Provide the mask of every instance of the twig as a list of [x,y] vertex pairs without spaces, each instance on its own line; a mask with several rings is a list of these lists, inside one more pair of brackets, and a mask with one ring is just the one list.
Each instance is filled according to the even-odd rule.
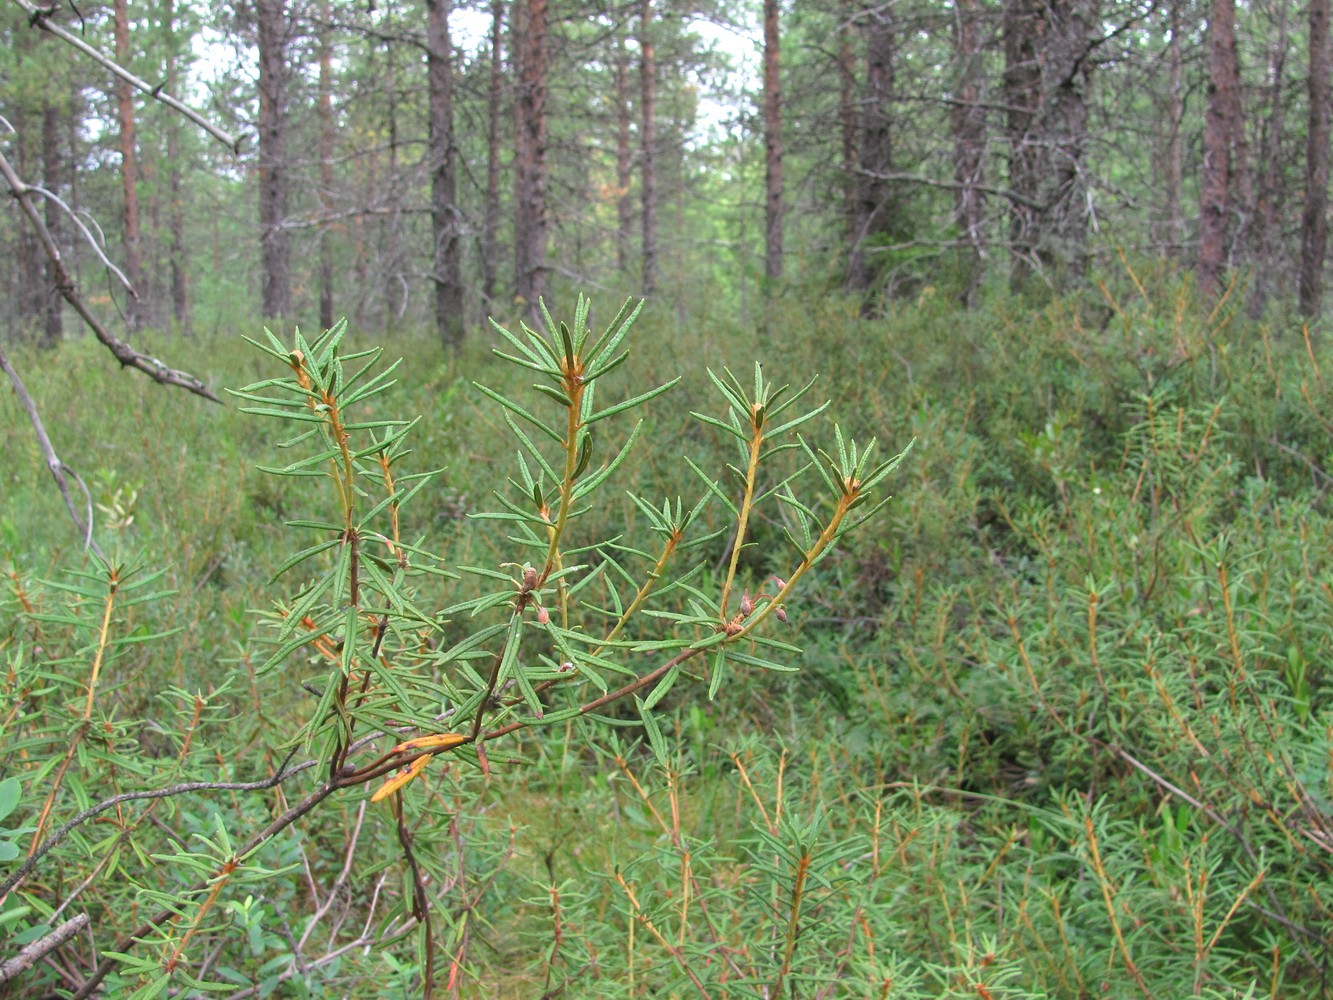
[[83,301],[65,264],[58,246],[32,202],[31,195],[34,189],[19,178],[6,158],[0,153],[0,172],[37,234],[52,265],[57,289],[76,311],[101,342],[106,346],[123,366],[137,368],[159,383],[175,385],[215,402],[221,401],[200,379],[188,373],[170,368],[161,361],[136,350],[116,337],[100,322]]
[[[84,547],[96,553],[99,558],[104,558],[103,553],[92,538],[93,521],[91,496],[82,480],[57,455],[46,431],[37,408],[20,376],[0,347],[0,367],[8,376],[16,396],[27,413],[48,468],[64,501],[70,516],[83,538]],[[86,504],[86,516],[81,517],[72,498],[67,480],[67,474],[73,478],[83,490]]]
[[106,811],[127,802],[146,799],[161,799],[198,791],[235,791],[264,790],[277,786],[288,777],[314,766],[319,762],[310,760],[286,769],[286,762],[271,777],[253,782],[187,782],[165,788],[124,793],[104,800],[80,812],[54,831],[0,886],[0,901],[33,871],[44,856],[57,846],[77,827]]
[[52,931],[21,949],[16,955],[0,964],[0,984],[5,984],[29,969],[47,954],[61,946],[72,937],[88,926],[90,919],[86,913],[80,913],[61,924]]

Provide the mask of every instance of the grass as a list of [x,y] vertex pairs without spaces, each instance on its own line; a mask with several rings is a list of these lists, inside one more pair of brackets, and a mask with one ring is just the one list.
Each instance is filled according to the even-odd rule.
[[[799,384],[815,373],[848,432],[895,450],[913,437],[919,444],[893,481],[896,502],[813,572],[814,582],[787,606],[799,674],[737,669],[717,700],[682,682],[658,706],[670,755],[665,769],[643,743],[636,714],[613,714],[592,742],[571,724],[519,740],[523,764],[434,768],[411,817],[435,906],[436,990],[466,996],[1162,997],[1327,996],[1333,818],[1330,688],[1328,457],[1333,453],[1333,354],[1298,328],[1250,327],[1228,312],[1202,315],[1182,283],[1125,269],[1096,293],[1034,308],[1007,298],[965,316],[928,294],[881,322],[865,322],[843,301],[780,305],[767,337],[718,324],[674,326],[666,313],[644,315],[623,385],[684,381],[645,411],[645,433],[619,480],[648,498],[688,491],[681,453],[712,469],[735,458],[722,433],[687,416],[717,407],[703,367],[744,369],[757,354],[768,377]],[[295,670],[258,674],[260,610],[273,606],[272,572],[296,545],[282,521],[320,513],[318,483],[268,478],[255,465],[281,463],[276,430],[230,407],[213,407],[114,372],[92,345],[76,341],[49,355],[15,354],[63,458],[90,483],[104,547],[162,570],[161,598],[127,610],[119,628],[127,637],[180,629],[167,638],[124,646],[108,665],[109,716],[119,728],[108,792],[160,781],[114,768],[184,756],[181,731],[237,779],[271,773],[286,735],[311,710],[318,665],[297,659]],[[388,811],[349,794],[269,847],[263,864],[297,868],[229,891],[207,939],[240,981],[362,996],[420,993],[423,954],[411,935],[410,896]],[[494,522],[468,520],[514,470],[513,437],[473,380],[518,397],[531,379],[497,364],[482,334],[449,359],[426,337],[401,336],[388,350],[407,359],[398,388],[362,416],[423,413],[410,464],[447,470],[405,514],[404,538],[426,537],[448,565],[498,565],[514,551]],[[0,526],[10,578],[0,656],[27,657],[35,641],[60,646],[72,673],[85,663],[92,604],[56,623],[67,596],[45,584],[86,568],[16,403],[0,402],[8,501]],[[149,345],[176,365],[232,387],[274,374],[237,336]],[[74,854],[0,908],[0,934],[40,927],[66,886],[92,874]],[[281,796],[182,800],[172,823],[206,837],[219,817],[236,830],[263,822]],[[35,823],[55,743],[16,739],[0,767],[29,777],[20,818]],[[778,572],[779,508],[758,517],[741,565],[752,582]],[[610,493],[578,527],[574,543],[624,534],[634,505]],[[481,582],[427,580],[418,597],[431,610],[480,595]],[[704,580],[722,574],[726,539],[706,551]],[[125,842],[115,862],[151,889]],[[63,817],[82,804],[68,793],[51,805]],[[342,922],[305,923],[322,904]],[[160,836],[130,823],[128,841]],[[198,969],[204,954],[175,937]]]

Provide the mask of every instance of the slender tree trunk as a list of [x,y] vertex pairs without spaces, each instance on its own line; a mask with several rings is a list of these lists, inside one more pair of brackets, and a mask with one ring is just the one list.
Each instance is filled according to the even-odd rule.
[[1036,246],[1039,228],[1037,209],[1042,162],[1038,123],[1041,100],[1041,69],[1038,55],[1046,23],[1043,9],[1037,0],[1006,0],[1004,10],[1004,103],[1006,107],[1010,201],[1010,237],[1012,253],[1011,285],[1016,291],[1025,288],[1037,265]]
[[1227,223],[1234,196],[1232,162],[1235,140],[1233,129],[1236,123],[1232,113],[1233,93],[1239,84],[1235,42],[1235,0],[1213,0],[1209,29],[1209,79],[1205,118],[1204,151],[1200,187],[1199,250],[1197,265],[1197,281],[1200,293],[1206,301],[1215,299],[1220,292],[1222,275],[1227,262]]
[[656,87],[655,53],[652,38],[652,0],[641,0],[640,13],[640,69],[641,103],[640,114],[642,229],[642,295],[649,296],[656,290],[658,244],[657,229],[657,194],[655,121]]
[[548,181],[547,58],[547,0],[523,0],[522,24],[515,18],[514,37],[521,42],[516,105],[517,133],[516,179],[517,183],[515,210],[517,270],[516,291],[534,323],[538,316],[538,302],[547,292],[548,267],[546,258],[549,226],[546,201]]
[[[61,115],[58,106],[48,98],[43,106],[42,137],[43,186],[57,194],[62,186],[63,164],[59,139],[60,135]],[[63,297],[59,290],[60,271],[48,255],[45,267],[45,295],[43,301],[43,334],[39,343],[42,348],[53,348],[63,338]],[[64,242],[64,219],[60,209],[49,199],[45,199],[44,220],[53,240],[61,247]]]
[[482,296],[488,307],[494,300],[498,268],[499,188],[500,158],[500,134],[499,129],[503,75],[501,42],[504,6],[503,0],[492,0],[490,39],[490,61],[487,103],[487,166],[482,255]]
[[858,133],[860,122],[857,105],[855,59],[853,44],[853,33],[855,29],[853,0],[842,0],[837,65],[839,84],[839,111],[841,134],[841,162],[844,206],[843,217],[847,245],[851,246],[855,241],[858,219],[856,196],[859,185],[857,166],[859,150]]
[[386,39],[382,44],[384,60],[383,85],[388,98],[387,116],[388,152],[383,192],[386,210],[382,216],[379,231],[381,270],[379,277],[383,291],[387,326],[392,329],[405,310],[407,301],[404,285],[401,240],[403,204],[403,180],[399,167],[400,136],[399,123],[400,89],[397,71],[398,47]]
[[632,131],[628,57],[622,44],[617,53],[615,82],[617,115],[616,157],[617,195],[617,267],[622,278],[629,273],[631,263],[631,246],[634,217],[633,201],[631,196],[633,161],[631,138]]
[[[165,127],[167,148],[168,224],[170,235],[168,252],[173,317],[179,331],[188,331],[190,324],[189,295],[186,264],[184,205],[181,181],[180,148],[180,116],[173,114],[167,116]],[[174,0],[164,0],[162,16],[166,48],[166,80],[169,93],[177,93],[178,61]]]
[[[892,171],[893,159],[891,102],[893,95],[895,41],[891,13],[881,8],[866,15],[867,56],[860,150],[860,179],[857,196],[857,225],[847,280],[849,290],[867,294],[877,286],[881,269],[876,258],[877,245],[886,242],[899,227],[896,191],[887,176]],[[863,310],[869,313],[872,309],[871,296],[865,295]]]
[[1163,185],[1166,253],[1174,258],[1182,253],[1185,236],[1185,229],[1182,205],[1183,162],[1182,124],[1184,117],[1184,61],[1181,40],[1181,7],[1183,0],[1173,0],[1170,7],[1170,37],[1167,50],[1169,80],[1168,87],[1166,148],[1164,157]]
[[1322,281],[1327,239],[1327,214],[1330,159],[1330,105],[1333,101],[1330,91],[1330,0],[1309,0],[1309,118],[1307,133],[1305,199],[1302,215],[1299,278],[1299,307],[1302,315],[1313,320],[1319,316],[1322,296]]
[[[319,200],[321,212],[325,217],[320,226],[319,237],[319,303],[320,325],[323,330],[329,330],[334,323],[333,264],[333,237],[330,217],[333,205],[333,157],[334,143],[332,51],[329,27],[320,29],[319,46],[318,114],[319,124],[319,173],[320,177]],[[326,26],[330,18],[329,0],[321,0],[320,19]]]
[[1088,133],[1088,106],[1090,34],[1098,18],[1097,0],[1045,0],[1047,32],[1041,60],[1042,108],[1039,118],[1043,161],[1037,184],[1040,221],[1036,254],[1057,291],[1069,288],[1086,273],[1089,204],[1084,162]]
[[434,247],[434,270],[436,321],[437,331],[446,349],[456,349],[461,345],[464,331],[463,298],[454,152],[452,94],[452,55],[448,21],[448,0],[427,0],[428,23],[427,28],[430,127],[429,131],[430,161],[433,165],[431,198]]
[[763,88],[766,182],[765,218],[766,222],[765,273],[770,289],[783,275],[783,171],[781,65],[778,0],[763,0],[764,47],[763,54]]
[[1259,162],[1274,165],[1260,174],[1254,211],[1254,256],[1253,281],[1246,305],[1248,315],[1255,320],[1261,316],[1275,290],[1283,253],[1280,229],[1285,187],[1282,182],[1282,171],[1275,166],[1281,162],[1281,148],[1284,129],[1284,91],[1285,59],[1289,42],[1288,19],[1289,0],[1279,0],[1277,7],[1277,32],[1268,60],[1268,86],[1269,108],[1261,133]]
[[[141,221],[138,194],[138,165],[136,148],[134,112],[131,84],[116,76],[114,88],[117,109],[123,202],[124,272],[134,291],[126,301],[126,319],[130,330],[139,330],[143,325],[144,312],[141,299],[146,293],[142,261]],[[127,0],[115,0],[113,8],[115,58],[123,67],[130,64],[130,37]]]
[[965,308],[971,308],[981,281],[985,239],[984,227],[985,207],[982,192],[985,145],[985,109],[982,103],[983,73],[979,0],[958,0],[955,11],[954,31],[957,89],[953,110],[955,203],[955,224],[966,250],[964,286],[960,299]]
[[291,294],[289,237],[285,222],[287,210],[288,180],[286,91],[287,78],[286,47],[287,18],[284,0],[256,0],[259,59],[259,166],[262,285],[262,311],[266,318],[286,317],[291,311]]

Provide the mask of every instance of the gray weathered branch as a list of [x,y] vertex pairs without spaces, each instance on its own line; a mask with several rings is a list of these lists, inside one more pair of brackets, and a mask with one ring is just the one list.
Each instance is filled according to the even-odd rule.
[[57,288],[97,337],[112,353],[123,366],[138,369],[161,384],[175,385],[215,402],[221,401],[202,380],[188,373],[171,368],[161,361],[138,351],[112,334],[90,310],[79,295],[73,279],[66,267],[58,246],[32,202],[33,189],[19,178],[6,158],[0,152],[0,173],[36,232],[55,273]]
[[136,76],[99,51],[51,20],[52,8],[39,7],[26,0],[12,0],[28,15],[29,23],[63,40],[139,90],[185,116],[234,152],[239,153],[240,139],[207,121],[202,115],[162,90],[162,85],[153,85]]

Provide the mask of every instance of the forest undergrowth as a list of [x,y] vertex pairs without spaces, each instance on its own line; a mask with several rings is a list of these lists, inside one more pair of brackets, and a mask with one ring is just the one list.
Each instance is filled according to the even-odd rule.
[[1245,320],[1228,301],[1209,313],[1170,275],[1123,269],[1088,293],[1038,305],[1003,296],[965,314],[932,288],[873,321],[838,299],[774,301],[761,334],[725,321],[685,322],[650,303],[619,344],[613,302],[530,337],[478,331],[454,358],[423,337],[264,338],[259,330],[148,346],[242,396],[213,407],[117,372],[86,340],[26,359],[23,368],[63,458],[89,485],[104,561],[84,554],[15,400],[0,399],[6,505],[0,513],[0,995],[277,996],[1219,998],[1333,996],[1333,731],[1331,657],[1333,352],[1297,322]]

